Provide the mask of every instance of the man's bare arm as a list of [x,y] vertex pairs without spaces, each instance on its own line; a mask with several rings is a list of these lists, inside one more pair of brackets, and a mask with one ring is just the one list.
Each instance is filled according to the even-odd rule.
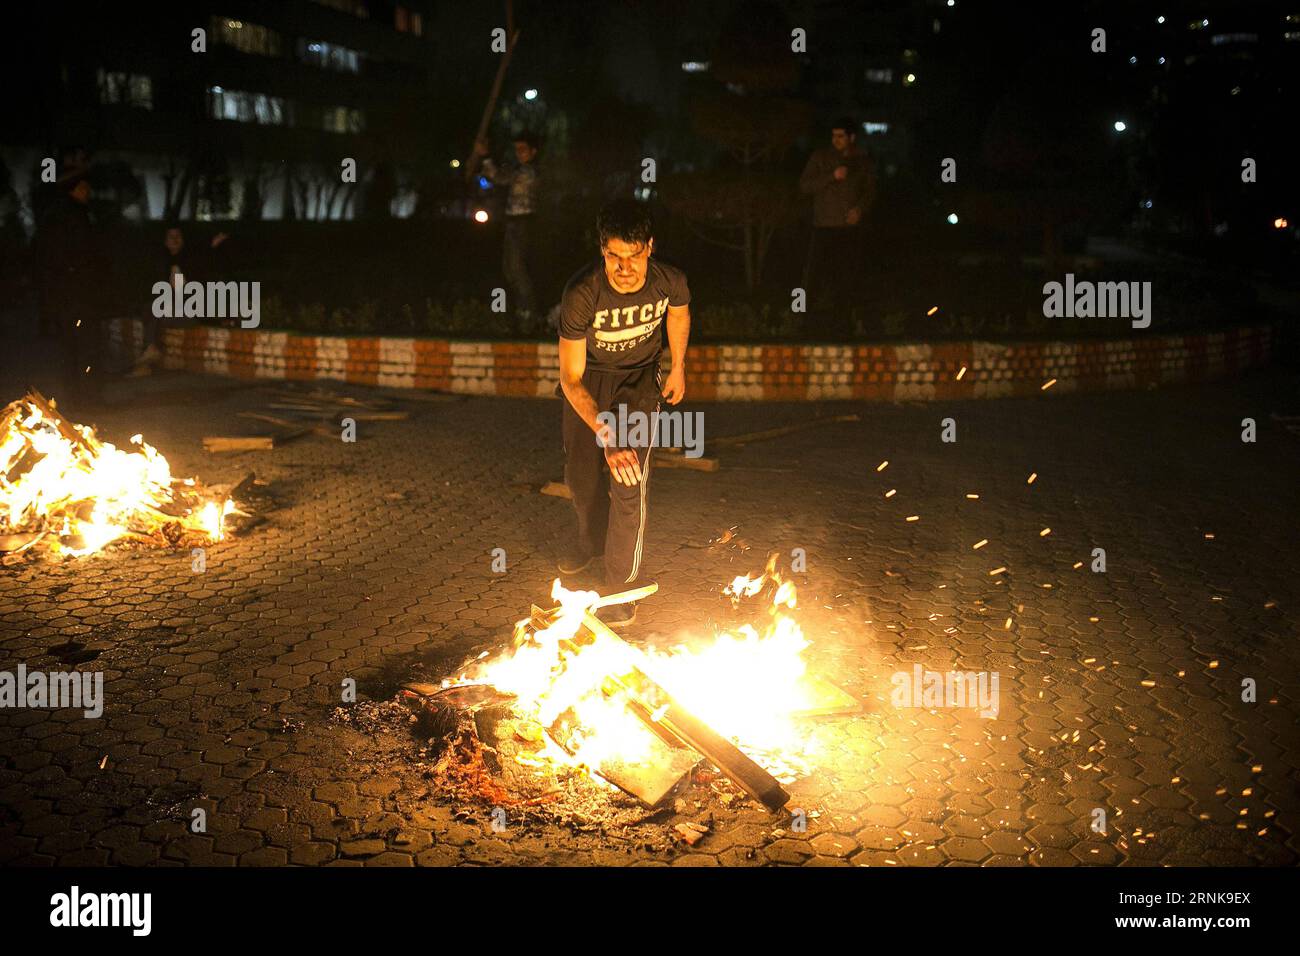
[[601,426],[597,419],[599,410],[592,396],[583,383],[583,376],[585,371],[587,343],[585,339],[571,339],[559,338],[560,384],[567,401],[578,415],[594,433],[599,434]]
[[690,329],[690,317],[689,306],[674,307],[670,305],[667,314],[667,332],[671,363],[671,370],[662,392],[663,397],[672,405],[679,403],[685,396],[686,391],[685,378],[685,369]]
[[582,380],[585,371],[587,343],[585,339],[573,340],[560,338],[559,347],[561,387],[569,404],[596,436],[596,440],[602,445],[607,463],[614,478],[622,484],[633,486],[642,480],[642,472],[637,452],[632,449],[621,449],[616,446],[614,430],[597,419],[600,410]]

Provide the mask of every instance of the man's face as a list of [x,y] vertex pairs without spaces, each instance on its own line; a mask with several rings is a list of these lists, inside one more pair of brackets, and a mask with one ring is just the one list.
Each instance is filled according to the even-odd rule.
[[514,147],[516,158],[519,164],[526,164],[531,162],[537,153],[536,149],[524,141],[515,141]]
[[165,246],[170,254],[175,255],[179,253],[183,247],[184,241],[181,230],[174,228],[170,228],[166,231],[165,238]]
[[643,244],[634,244],[612,237],[601,249],[607,278],[611,286],[620,293],[632,293],[640,290],[645,282],[649,261],[653,248],[653,238]]
[[837,128],[832,130],[831,139],[831,143],[834,149],[840,152],[845,152],[848,148],[852,141],[850,134],[846,130]]

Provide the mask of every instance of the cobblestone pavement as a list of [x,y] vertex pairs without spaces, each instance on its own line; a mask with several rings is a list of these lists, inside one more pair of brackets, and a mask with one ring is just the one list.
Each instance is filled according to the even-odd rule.
[[[807,833],[750,805],[714,809],[710,833],[694,847],[581,833],[556,825],[491,830],[486,813],[439,801],[418,775],[394,771],[393,746],[329,718],[347,676],[370,698],[387,698],[413,666],[448,666],[475,646],[507,640],[513,622],[549,594],[553,554],[570,527],[568,504],[525,488],[562,474],[555,401],[475,399],[407,403],[409,422],[362,423],[356,445],[313,436],[270,453],[207,456],[199,436],[246,425],[233,414],[265,402],[258,390],[190,376],[116,386],[115,401],[84,414],[116,441],[140,430],[183,473],[220,483],[255,469],[284,505],[261,527],[210,549],[207,573],[192,573],[188,552],[117,551],[77,561],[0,568],[0,668],[103,670],[107,711],[96,721],[67,710],[0,710],[0,862],[12,864],[434,864],[1295,865],[1300,802],[1295,488],[1300,442],[1268,416],[1299,411],[1294,380],[1274,372],[1237,383],[1130,394],[920,405],[702,405],[708,434],[727,434],[831,413],[858,412],[862,419],[722,452],[720,472],[656,471],[645,569],[662,590],[644,604],[635,635],[651,640],[706,621],[731,575],[760,568],[766,552],[806,548],[808,572],[797,576],[814,667],[869,700],[870,712],[810,729],[823,748],[815,774],[793,785],[794,804],[809,812]],[[1000,712],[989,720],[968,709],[895,708],[890,677],[914,667],[999,672]],[[753,546],[747,567],[694,546],[731,525]],[[491,549],[506,549],[509,572],[490,573]],[[1259,442],[1241,442],[1241,419],[1257,419]],[[207,833],[188,831],[193,808],[207,811]],[[955,419],[958,442],[940,442],[941,418]],[[1092,572],[1093,548],[1105,549],[1106,573]],[[1105,834],[1090,829],[1097,807],[1107,812]],[[1256,681],[1257,700],[1243,702],[1243,680]]]

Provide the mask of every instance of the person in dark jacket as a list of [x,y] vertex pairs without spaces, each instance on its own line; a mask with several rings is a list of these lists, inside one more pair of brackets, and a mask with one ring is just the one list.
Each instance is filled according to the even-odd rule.
[[[180,224],[173,223],[168,226],[164,235],[164,254],[160,259],[159,278],[174,285],[181,282],[202,281],[195,273],[198,261],[188,248]],[[154,368],[162,362],[162,336],[163,320],[153,315],[151,309],[144,315],[145,349],[135,362],[129,374],[132,378],[151,375]],[[209,248],[215,250],[229,237],[225,232],[219,232],[210,241]]]
[[862,287],[864,221],[874,198],[875,184],[874,168],[869,156],[856,147],[856,127],[852,120],[845,118],[832,123],[830,146],[816,150],[810,157],[798,182],[801,192],[813,198],[813,231],[804,277],[811,311],[815,314],[831,314],[842,326],[847,327],[851,309],[858,304],[858,294]]
[[41,228],[42,261],[45,286],[45,298],[57,327],[61,344],[63,385],[66,393],[78,398],[97,398],[102,387],[105,360],[104,329],[96,303],[102,274],[101,250],[89,215],[90,185],[83,170],[75,170],[59,181],[60,194],[51,204]]

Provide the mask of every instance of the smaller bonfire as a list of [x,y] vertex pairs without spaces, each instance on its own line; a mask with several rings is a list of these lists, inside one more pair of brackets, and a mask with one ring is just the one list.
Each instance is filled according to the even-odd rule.
[[96,552],[121,539],[174,547],[222,540],[226,516],[234,511],[232,501],[207,495],[193,478],[173,479],[166,458],[136,434],[130,440],[132,447],[124,450],[99,439],[92,428],[65,420],[55,403],[34,390],[0,410],[0,551],[8,555],[37,552],[60,556],[80,556]]

